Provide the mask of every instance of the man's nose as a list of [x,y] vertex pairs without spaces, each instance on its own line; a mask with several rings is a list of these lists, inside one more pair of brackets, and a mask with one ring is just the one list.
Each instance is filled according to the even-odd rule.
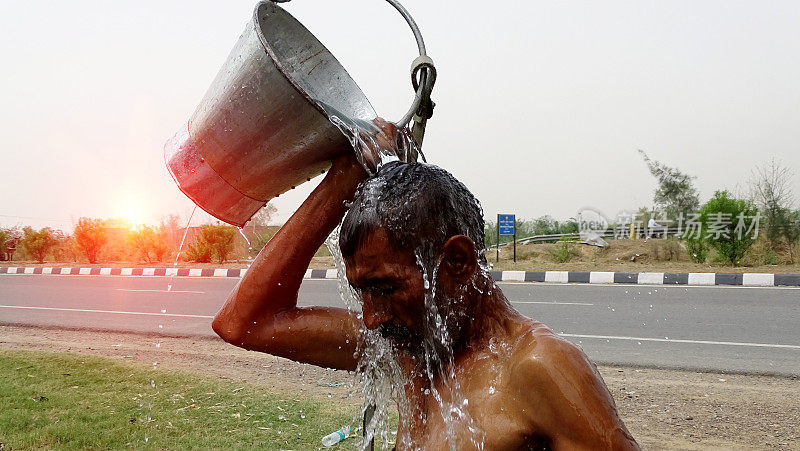
[[363,307],[362,305],[363,320],[366,327],[371,330],[377,329],[380,325],[390,321],[391,319],[391,315],[384,306],[382,302],[375,302],[376,300],[371,296],[367,294],[362,294]]

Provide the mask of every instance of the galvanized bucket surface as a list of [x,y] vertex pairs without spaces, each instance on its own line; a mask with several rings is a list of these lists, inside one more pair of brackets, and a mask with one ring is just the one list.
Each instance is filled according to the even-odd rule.
[[364,94],[335,57],[301,24],[282,8],[271,2],[263,1],[256,6],[253,20],[249,23],[188,124],[165,144],[165,159],[170,172],[182,191],[200,207],[218,219],[241,227],[269,200],[327,170],[336,155],[352,149],[346,137],[330,121],[317,102],[330,105],[350,118],[371,122],[377,115]]

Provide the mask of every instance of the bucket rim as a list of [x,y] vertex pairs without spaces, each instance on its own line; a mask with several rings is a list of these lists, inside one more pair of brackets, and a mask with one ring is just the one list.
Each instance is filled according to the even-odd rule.
[[304,25],[288,11],[277,4],[270,0],[260,0],[254,8],[253,21],[255,30],[260,42],[273,63],[281,74],[301,96],[307,100],[317,111],[330,120],[330,118],[323,108],[318,104],[317,99],[312,98],[299,84],[290,74],[284,65],[276,55],[263,31],[258,19],[258,15],[259,11],[262,7],[271,8],[284,14],[294,21],[304,30],[320,44],[342,70],[345,75],[351,80],[358,89],[366,103],[375,117],[378,116],[375,109],[361,87],[331,51]]
[[[171,164],[173,157],[179,152],[187,152],[201,155],[194,149],[185,149],[181,146],[179,151],[173,148],[168,152],[168,147],[171,143],[180,141],[184,146],[189,138],[188,123],[185,125],[186,130],[181,129],[169,140],[165,143],[163,156],[165,164],[171,177],[178,187],[181,192],[186,196],[198,207],[213,217],[224,222],[240,228],[247,224],[254,214],[269,202],[277,196],[265,201],[254,198],[242,192],[237,188],[225,179],[211,166],[207,165],[209,171],[206,173],[205,182],[216,185],[219,189],[225,190],[229,192],[233,191],[240,196],[240,200],[248,203],[251,208],[256,205],[260,205],[247,220],[243,221],[237,220],[230,210],[220,211],[211,207],[204,202],[183,184],[180,178]],[[185,140],[180,136],[185,133]]]

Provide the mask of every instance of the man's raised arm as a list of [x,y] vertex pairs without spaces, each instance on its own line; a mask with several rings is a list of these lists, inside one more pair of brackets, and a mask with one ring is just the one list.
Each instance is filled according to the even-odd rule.
[[346,309],[321,307],[299,308],[297,302],[298,291],[307,268],[313,256],[346,212],[345,201],[351,200],[358,184],[367,175],[351,151],[342,156],[336,159],[326,177],[295,213],[262,250],[212,322],[213,330],[227,342],[246,349],[260,351],[316,365],[340,369],[354,370],[356,365],[354,355],[358,339],[359,322]]

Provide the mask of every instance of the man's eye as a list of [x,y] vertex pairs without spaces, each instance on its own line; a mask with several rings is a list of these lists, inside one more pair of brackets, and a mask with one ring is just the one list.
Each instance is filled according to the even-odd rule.
[[396,287],[392,285],[380,285],[373,287],[373,291],[377,294],[384,296],[387,296],[392,294],[396,291]]

